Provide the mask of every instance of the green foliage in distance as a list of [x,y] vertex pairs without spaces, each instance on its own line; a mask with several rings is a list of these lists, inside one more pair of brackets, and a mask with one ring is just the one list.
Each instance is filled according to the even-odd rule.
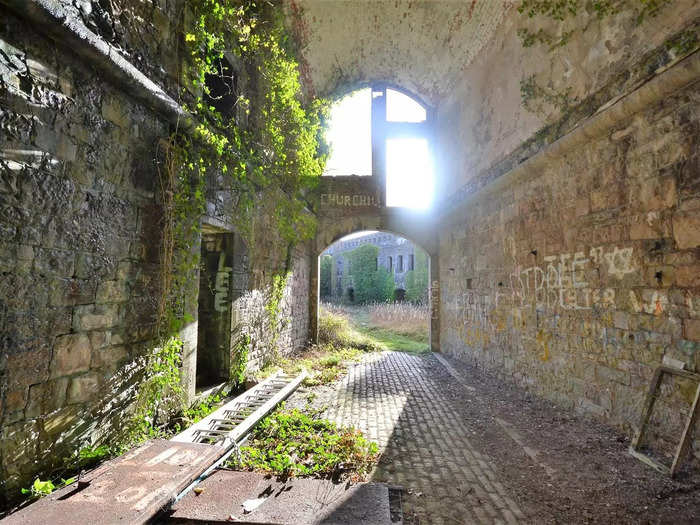
[[296,409],[291,411],[279,410],[266,418],[256,427],[251,445],[242,448],[242,468],[272,473],[285,478],[298,476],[305,477],[331,478],[336,480],[349,477],[354,480],[360,480],[367,476],[378,457],[378,449],[377,444],[366,439],[359,430],[339,427],[331,421],[315,418],[316,414],[307,414]]
[[393,300],[394,288],[394,282],[393,275],[385,268],[377,264],[377,259],[379,252],[379,247],[372,245],[364,245],[344,254],[350,268],[347,273],[352,280],[353,287],[354,303],[361,304],[369,302],[386,302]]
[[331,296],[332,292],[332,280],[333,258],[329,255],[322,255],[320,258],[320,274],[319,293],[321,298],[325,298]]
[[414,258],[414,269],[407,272],[405,279],[406,285],[406,300],[416,303],[427,303],[429,279],[429,257],[427,253],[419,247],[415,245]]

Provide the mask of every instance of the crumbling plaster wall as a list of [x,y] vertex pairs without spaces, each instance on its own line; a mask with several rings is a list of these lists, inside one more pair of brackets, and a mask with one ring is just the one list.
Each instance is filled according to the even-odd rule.
[[[154,321],[159,292],[159,260],[162,216],[158,203],[158,142],[172,133],[166,117],[147,108],[83,58],[46,35],[52,28],[29,23],[2,7],[0,14],[0,499],[17,499],[19,486],[27,485],[36,474],[44,478],[83,445],[102,441],[123,425],[128,405],[134,400],[145,354],[155,346]],[[285,353],[306,343],[308,329],[309,247],[299,246],[290,256],[291,270],[280,314],[286,321],[278,340],[278,352]],[[287,255],[287,245],[280,242],[265,209],[259,211],[255,239],[268,239],[257,246],[246,276],[238,276],[249,294],[264,288]],[[166,48],[171,34],[158,45],[157,54],[151,54],[156,35],[131,44],[127,59],[138,55],[168,90],[178,82],[160,68],[161,53],[169,53],[167,64],[178,62],[177,47]],[[167,16],[177,16],[155,4],[138,15],[121,19],[133,38],[141,25],[148,34]],[[222,207],[235,204],[235,198],[218,191],[209,194],[208,214],[227,231]],[[191,365],[197,330],[195,321],[184,333],[190,339],[184,362]],[[253,368],[269,349],[261,345],[250,355]],[[195,375],[187,369],[186,390],[193,392]],[[121,4],[141,9],[144,2],[125,2]],[[263,301],[247,313],[262,313]],[[196,273],[190,280],[194,291],[199,287]]]
[[341,0],[284,0],[285,9],[299,45],[302,73],[306,88],[311,92],[323,96],[342,94],[357,85],[372,81],[393,83],[413,92],[430,105],[436,105],[453,87],[466,67],[479,53],[497,27],[510,3],[501,1],[453,2],[414,0],[371,1]]

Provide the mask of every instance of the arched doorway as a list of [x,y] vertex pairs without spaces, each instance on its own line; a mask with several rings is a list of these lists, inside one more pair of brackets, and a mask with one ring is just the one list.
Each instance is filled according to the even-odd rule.
[[[337,301],[358,304],[368,299],[360,290],[356,281],[357,277],[350,272],[351,261],[346,257],[338,257],[329,262],[329,248],[334,245],[340,245],[339,251],[343,253],[369,244],[380,245],[385,242],[381,237],[394,237],[406,240],[406,246],[385,246],[372,257],[372,267],[377,271],[382,270],[389,273],[393,280],[390,298],[391,302],[407,300],[416,302],[420,293],[424,293],[424,303],[427,307],[428,338],[430,351],[439,352],[439,290],[437,261],[434,244],[428,250],[423,243],[416,242],[408,236],[387,229],[375,230],[358,229],[345,235],[337,234],[332,242],[326,242],[323,235],[317,236],[312,262],[310,298],[310,339],[316,343],[318,339],[318,323],[322,293]],[[369,300],[380,300],[378,295],[369,297]],[[364,234],[364,238],[359,239],[352,236]],[[421,270],[421,277],[416,277],[416,270]],[[371,283],[376,288],[382,285]],[[386,292],[382,297],[386,299]]]

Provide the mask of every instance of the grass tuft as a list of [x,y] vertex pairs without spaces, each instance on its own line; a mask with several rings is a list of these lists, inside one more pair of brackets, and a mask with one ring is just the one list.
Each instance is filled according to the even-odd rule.
[[330,478],[337,481],[344,478],[349,478],[353,481],[363,480],[369,473],[379,457],[377,444],[367,440],[359,430],[341,427],[328,420],[316,418],[314,413],[306,413],[296,409],[291,411],[279,410],[266,418],[256,427],[251,445],[242,448],[241,467],[245,469],[265,472],[275,474],[283,478],[302,477]]

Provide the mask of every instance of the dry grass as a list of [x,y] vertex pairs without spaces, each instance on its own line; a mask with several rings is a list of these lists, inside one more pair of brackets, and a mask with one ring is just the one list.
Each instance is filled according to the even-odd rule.
[[369,318],[368,321],[371,326],[392,331],[398,334],[410,337],[419,340],[427,340],[429,331],[429,309],[427,305],[417,305],[409,303],[375,303],[367,306],[368,314]]
[[376,303],[359,306],[340,305],[323,303],[323,311],[332,316],[349,320],[350,326],[375,338],[379,337],[379,342],[385,342],[388,336],[390,340],[393,335],[406,338],[421,343],[427,343],[429,338],[429,324],[430,314],[428,305],[417,305],[410,303]]

